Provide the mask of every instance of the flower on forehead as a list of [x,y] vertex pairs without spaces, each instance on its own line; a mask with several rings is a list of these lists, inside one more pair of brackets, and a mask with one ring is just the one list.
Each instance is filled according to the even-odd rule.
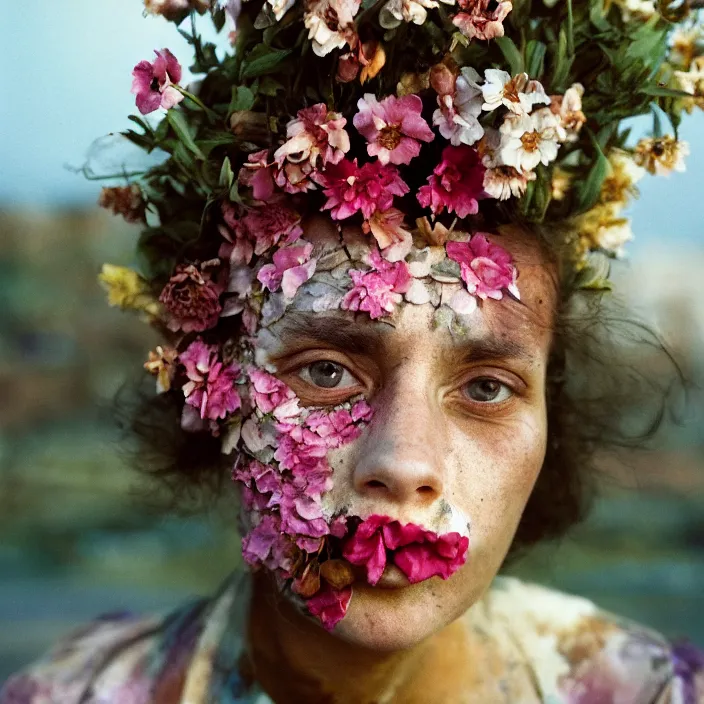
[[285,417],[291,417],[290,409],[295,405],[296,414],[300,412],[297,405],[296,396],[293,390],[275,376],[257,368],[250,368],[248,372],[250,383],[250,398],[257,409],[264,414],[272,413],[281,420]]
[[402,301],[402,294],[406,292],[410,286],[412,278],[408,269],[408,265],[403,261],[392,263],[382,258],[379,252],[375,250],[369,255],[368,262],[371,267],[369,271],[353,270],[348,271],[354,286],[345,294],[340,307],[344,310],[360,311],[367,312],[372,319],[377,319],[393,313],[395,306]]
[[265,206],[248,209],[242,215],[243,209],[225,201],[222,206],[223,217],[226,227],[220,227],[219,232],[227,240],[219,249],[219,256],[230,261],[231,266],[236,266],[249,264],[253,254],[260,256],[279,243],[290,244],[296,242],[303,233],[300,213],[282,202],[269,203]]
[[543,87],[538,81],[530,80],[528,74],[520,73],[513,77],[505,71],[497,69],[486,69],[485,74],[485,81],[481,88],[484,100],[483,109],[487,111],[491,111],[503,105],[512,112],[519,115],[530,113],[535,104],[550,104],[550,99],[545,92]]
[[323,584],[320,590],[311,598],[306,601],[306,605],[309,612],[318,619],[326,630],[332,631],[336,624],[345,616],[352,594],[352,588],[348,587],[338,590],[335,589],[328,584]]
[[219,299],[224,290],[223,284],[212,279],[212,269],[220,265],[219,258],[198,264],[179,264],[158,298],[169,313],[168,328],[173,331],[200,332],[216,325],[222,309]]
[[573,142],[577,141],[579,133],[582,127],[586,122],[586,117],[582,110],[582,97],[584,93],[584,87],[579,83],[575,83],[567,90],[563,96],[557,95],[551,97],[550,109],[559,119],[561,131],[560,137],[562,141]]
[[461,11],[453,19],[453,24],[458,27],[461,33],[470,39],[475,38],[482,40],[488,40],[498,37],[504,36],[503,21],[512,9],[512,2],[508,0],[457,0]]
[[487,197],[483,190],[484,168],[475,149],[465,145],[459,146],[448,146],[443,150],[441,162],[435,168],[432,175],[428,177],[428,184],[419,189],[417,199],[422,206],[431,208],[432,212],[437,215],[445,210],[456,213],[459,218],[478,213],[478,200]]
[[136,106],[142,114],[148,114],[161,107],[168,110],[173,107],[183,99],[183,95],[173,86],[181,80],[182,72],[181,66],[173,54],[167,48],[160,51],[155,50],[157,57],[153,63],[145,60],[138,63],[134,68],[132,73],[133,77],[131,92],[136,95]]
[[483,233],[475,233],[468,242],[460,242],[450,241],[445,244],[447,254],[450,259],[460,264],[461,276],[469,293],[482,299],[489,298],[499,300],[503,298],[503,290],[507,290],[516,298],[520,298],[516,284],[517,272],[510,254],[503,247],[491,243]]
[[677,140],[671,135],[667,135],[657,138],[641,139],[636,146],[634,154],[635,163],[654,175],[668,175],[672,170],[682,172],[686,170],[684,158],[689,154],[689,146],[687,142]]
[[327,167],[324,173],[319,174],[317,178],[323,186],[327,200],[323,207],[324,210],[330,210],[332,219],[343,220],[350,217],[360,210],[367,220],[377,211],[385,211],[392,207],[394,196],[404,196],[410,189],[401,178],[398,171],[394,166],[381,164],[378,160],[359,167],[356,159],[352,161],[344,159],[339,164]]
[[[434,0],[388,0],[379,13],[379,24],[385,29],[392,29],[398,26],[403,22],[409,23],[412,22],[418,25],[422,25],[427,18],[427,9],[437,8],[439,3]],[[454,5],[456,0],[440,0],[448,5]]]
[[410,231],[404,228],[404,214],[399,210],[392,207],[385,211],[376,211],[369,220],[365,220],[362,227],[365,233],[372,233],[385,259],[392,262],[400,261],[405,258],[412,248],[412,235]]
[[189,11],[194,10],[201,14],[207,11],[210,6],[210,0],[144,0],[145,11],[150,14],[163,16],[166,20],[173,21],[179,20]]
[[152,293],[147,281],[140,276],[135,270],[109,264],[104,264],[98,278],[101,285],[108,292],[108,305],[119,307],[124,310],[132,310],[141,311],[150,316],[158,315],[160,306]]
[[308,37],[311,41],[314,53],[320,57],[325,56],[335,49],[341,49],[347,44],[354,46],[358,40],[353,20],[359,9],[362,0],[305,0],[304,25],[309,31]]
[[98,202],[99,206],[109,210],[114,214],[122,216],[126,222],[131,223],[143,222],[145,218],[146,204],[143,198],[141,190],[137,184],[133,184],[123,187],[108,187],[102,188]]
[[500,201],[506,200],[512,196],[516,197],[520,197],[525,193],[528,182],[536,179],[536,175],[534,171],[522,172],[511,166],[499,165],[498,166],[487,169],[484,176],[483,187],[488,195]]
[[274,193],[275,187],[272,164],[268,164],[268,150],[264,149],[248,155],[247,161],[241,168],[239,172],[238,177],[240,184],[252,188],[253,197],[258,200],[267,201],[271,199]]
[[293,299],[299,287],[314,275],[316,264],[316,259],[311,257],[313,245],[300,239],[301,244],[280,248],[275,251],[273,257],[273,263],[265,265],[258,271],[257,278],[264,287],[273,292],[281,289],[286,299]]
[[344,128],[347,120],[339,113],[329,111],[323,102],[310,107],[299,110],[296,117],[287,124],[287,140],[274,154],[275,161],[281,166],[285,160],[294,163],[308,162],[313,168],[323,167],[329,163],[338,164],[350,147],[349,136]]
[[354,126],[368,142],[367,151],[370,156],[376,156],[382,164],[407,164],[420,153],[420,141],[429,142],[434,138],[433,132],[421,115],[423,105],[419,95],[409,95],[398,98],[392,94],[380,101],[371,93],[367,93],[357,102],[358,110],[353,119]]
[[250,565],[255,566],[262,565],[272,570],[281,570],[286,573],[292,569],[295,552],[295,548],[291,540],[281,530],[281,520],[277,515],[267,513],[259,515],[259,520],[256,526],[246,534],[242,541],[242,551],[244,560]]
[[438,94],[437,100],[439,107],[433,114],[433,124],[437,126],[442,136],[454,146],[462,144],[472,145],[483,136],[484,129],[477,119],[482,111],[482,94],[478,84],[480,76],[472,67],[463,67],[459,75],[455,78],[447,68],[443,67],[441,76],[435,71],[435,81],[433,86]]
[[148,359],[143,365],[146,370],[157,377],[156,385],[157,393],[164,393],[170,389],[176,370],[175,362],[178,355],[177,351],[171,347],[164,347],[160,345],[154,350],[149,352]]
[[188,346],[184,352],[179,355],[178,360],[184,367],[188,380],[183,386],[183,391],[187,404],[199,410],[201,419],[218,420],[240,408],[241,402],[235,385],[239,378],[241,369],[237,363],[226,364],[220,359],[217,346],[205,344],[199,337]]
[[557,157],[559,145],[559,137],[558,133],[559,123],[558,119],[549,108],[544,108],[527,115],[516,115],[508,114],[500,128],[502,139],[500,154],[501,160],[505,165],[512,166],[520,171],[531,171],[540,163],[547,165]]

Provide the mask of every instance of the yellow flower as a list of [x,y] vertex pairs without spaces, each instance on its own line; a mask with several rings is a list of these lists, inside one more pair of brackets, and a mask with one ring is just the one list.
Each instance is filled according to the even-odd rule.
[[704,34],[700,26],[696,25],[688,28],[679,28],[672,34],[671,41],[671,47],[669,60],[673,63],[687,70],[695,58],[704,48]]
[[156,317],[159,312],[159,303],[149,290],[147,282],[134,271],[128,268],[104,263],[101,273],[98,278],[101,284],[108,294],[108,302],[110,306],[117,306],[124,310],[134,310],[146,313],[150,317]]
[[157,377],[156,385],[157,389],[157,393],[163,393],[169,390],[175,373],[174,363],[178,355],[176,350],[170,347],[157,346],[155,350],[149,352],[148,360],[144,364],[144,368],[149,372]]
[[682,90],[692,95],[692,98],[682,98],[682,107],[690,114],[696,105],[704,110],[704,56],[694,58],[689,71],[675,71],[674,74],[681,89]]
[[625,151],[615,150],[609,154],[609,160],[611,171],[602,184],[599,200],[601,204],[610,204],[622,207],[626,205],[630,198],[637,197],[638,191],[635,184],[643,175],[643,171]]
[[625,243],[634,238],[630,225],[630,220],[620,216],[620,208],[613,204],[599,204],[587,212],[578,220],[577,227],[579,237],[580,251],[586,251],[597,249],[602,249],[615,256],[623,256]]
[[558,167],[554,167],[551,182],[551,199],[558,201],[563,200],[571,187],[572,177],[569,173]]
[[689,154],[689,147],[688,143],[676,140],[671,134],[656,138],[641,139],[636,146],[634,157],[636,164],[644,168],[653,175],[667,175],[672,171],[685,171],[684,157]]

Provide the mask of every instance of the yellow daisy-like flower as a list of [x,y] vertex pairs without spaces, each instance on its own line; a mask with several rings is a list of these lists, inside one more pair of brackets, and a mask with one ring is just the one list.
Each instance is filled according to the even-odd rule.
[[110,306],[117,306],[124,310],[135,310],[145,313],[151,317],[157,317],[160,308],[158,301],[150,292],[146,281],[133,270],[123,267],[108,264],[104,264],[101,273],[98,278],[101,284],[108,294],[108,302]]
[[580,249],[587,251],[597,249],[602,249],[617,257],[622,256],[624,252],[624,245],[633,238],[629,219],[620,216],[620,208],[613,204],[599,204],[587,212],[579,219],[577,227],[579,234]]
[[635,149],[634,159],[637,165],[641,166],[654,175],[666,175],[674,171],[685,171],[684,157],[689,154],[689,143],[677,140],[671,135],[666,135],[662,137],[641,139]]
[[602,185],[599,200],[601,204],[610,204],[622,207],[626,205],[631,198],[638,196],[638,190],[634,184],[642,177],[644,170],[635,163],[633,158],[625,152],[619,150],[615,150],[608,155],[611,168],[611,172],[604,181]]
[[156,381],[157,393],[163,393],[169,390],[175,373],[175,368],[174,364],[178,355],[177,351],[174,348],[168,347],[157,346],[155,350],[149,352],[148,360],[144,363],[144,367],[147,371],[156,376]]
[[687,93],[691,94],[692,98],[682,98],[682,105],[687,112],[691,113],[696,106],[704,110],[704,55],[694,59],[692,63],[689,71],[675,71],[674,75],[681,89]]

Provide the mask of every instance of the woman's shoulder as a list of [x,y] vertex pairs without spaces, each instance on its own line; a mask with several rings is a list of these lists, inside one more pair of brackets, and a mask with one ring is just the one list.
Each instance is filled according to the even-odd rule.
[[482,601],[483,617],[505,633],[515,653],[530,669],[542,701],[551,703],[592,704],[599,702],[620,702],[636,704],[704,704],[704,653],[689,643],[672,643],[660,633],[629,620],[602,610],[590,600],[512,578],[500,577]]

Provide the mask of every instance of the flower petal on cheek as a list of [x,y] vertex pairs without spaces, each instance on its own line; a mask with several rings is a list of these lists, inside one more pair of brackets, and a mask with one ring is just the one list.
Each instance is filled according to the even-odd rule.
[[343,549],[343,556],[352,564],[359,566],[365,566],[367,573],[367,580],[371,585],[375,585],[381,577],[386,565],[386,549],[381,531],[376,530],[368,537],[363,534],[367,531],[358,529],[354,536],[346,543]]
[[315,596],[306,601],[307,608],[311,614],[319,619],[324,627],[328,630],[332,630],[335,626],[344,616],[347,610],[352,594],[351,586],[341,590],[336,590],[326,584],[320,590]]
[[411,583],[416,583],[437,575],[443,579],[448,579],[465,561],[469,543],[469,539],[454,532],[440,537],[437,542],[421,543],[414,543],[400,548],[394,555],[394,562],[404,573]]

